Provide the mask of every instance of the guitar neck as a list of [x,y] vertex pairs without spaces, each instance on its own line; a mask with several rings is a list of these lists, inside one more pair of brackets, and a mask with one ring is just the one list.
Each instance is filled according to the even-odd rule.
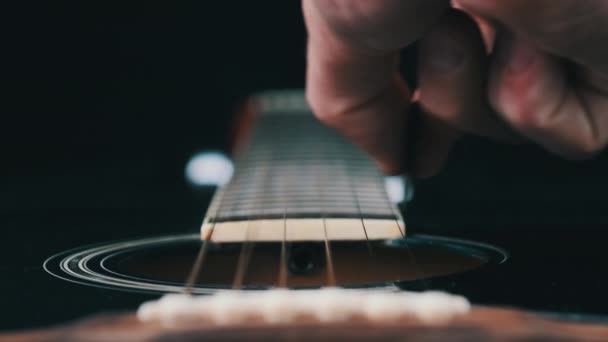
[[381,173],[366,155],[335,132],[319,123],[306,105],[303,93],[299,91],[263,93],[253,99],[256,116],[255,124],[235,154],[236,173],[230,183],[216,193],[202,227],[203,238],[218,242],[261,241],[383,240],[404,237],[405,226],[398,211],[388,198]]

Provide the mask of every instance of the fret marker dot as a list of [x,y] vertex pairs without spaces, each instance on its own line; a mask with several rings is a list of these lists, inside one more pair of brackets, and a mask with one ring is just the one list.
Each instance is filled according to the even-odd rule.
[[187,181],[194,185],[201,186],[222,186],[228,183],[232,177],[234,170],[233,162],[225,155],[219,152],[206,151],[194,155],[188,162],[186,166],[185,173]]

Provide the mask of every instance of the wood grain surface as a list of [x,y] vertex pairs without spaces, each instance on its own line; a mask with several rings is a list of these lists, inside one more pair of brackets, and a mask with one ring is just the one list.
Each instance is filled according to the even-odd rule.
[[105,314],[61,326],[38,331],[1,335],[0,341],[28,342],[37,341],[192,341],[206,340],[303,341],[374,341],[378,340],[399,341],[563,341],[608,341],[608,325],[571,322],[547,319],[537,315],[515,310],[481,307],[475,307],[470,314],[459,317],[446,324],[428,326],[415,320],[406,320],[396,323],[379,324],[362,321],[354,321],[336,324],[321,324],[313,322],[303,322],[286,325],[265,325],[257,321],[246,325],[220,327],[207,324],[186,325],[173,328],[164,328],[155,324],[141,324],[132,313],[116,314]]

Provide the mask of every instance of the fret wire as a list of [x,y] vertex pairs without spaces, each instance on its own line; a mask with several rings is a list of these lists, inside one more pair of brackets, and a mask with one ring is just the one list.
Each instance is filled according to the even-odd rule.
[[[362,214],[384,212],[393,212],[388,207],[389,204],[383,205],[379,204],[375,205],[370,205],[353,202],[335,203],[317,203],[309,201],[303,202],[284,201],[287,207],[290,212],[307,211],[321,207],[327,208],[327,212],[337,213],[344,212],[349,212],[354,210],[358,213]],[[230,211],[222,215],[218,215],[218,217],[223,217],[231,215],[236,212],[249,212],[253,215],[257,215],[264,216],[266,211],[272,212],[282,208],[281,203],[269,202],[261,202],[259,207],[251,204],[241,203],[237,203],[232,206]]]
[[[242,198],[244,196],[255,196],[260,194],[270,196],[269,190],[274,190],[276,186],[272,186],[266,189],[244,189],[239,191],[239,193],[228,193],[225,199],[230,200]],[[282,190],[285,191],[290,192],[290,198],[302,198],[314,196],[315,192],[311,189],[307,188],[287,187],[283,187]],[[361,197],[365,199],[370,199],[383,200],[384,196],[382,193],[382,189],[376,188],[368,188],[364,186],[358,188],[367,193]],[[331,197],[346,197],[350,194],[346,188],[351,184],[342,184],[340,187],[336,186],[327,186],[327,190],[332,192]]]
[[[357,206],[358,204],[354,202],[350,203],[337,204],[315,203],[310,202],[302,203],[297,203],[286,201],[285,202],[289,215],[298,212],[304,212],[313,210],[321,207],[326,208],[326,213],[337,215],[344,212],[345,214],[353,212],[364,215],[369,215],[381,213],[386,213],[393,214],[393,211],[386,206],[370,206],[360,205],[360,210]],[[272,205],[265,203],[263,207],[258,207],[242,205],[236,205],[232,207],[230,211],[216,217],[227,217],[239,213],[243,214],[244,213],[248,213],[253,216],[266,216],[267,212],[272,213],[282,209],[281,205],[277,203],[273,203]]]
[[[237,200],[248,201],[251,197],[276,198],[274,196],[275,192],[281,191],[286,192],[292,192],[296,191],[301,193],[295,194],[290,198],[299,199],[309,199],[315,197],[315,192],[308,189],[302,190],[295,188],[289,188],[277,189],[270,187],[263,191],[243,191],[240,195],[233,193],[226,195],[226,201],[233,201]],[[350,193],[343,188],[340,188],[329,186],[325,189],[332,192],[328,198],[337,199],[349,199]],[[384,203],[387,202],[386,198],[382,195],[380,195],[380,191],[378,189],[378,193],[374,193],[364,194],[361,198],[368,201],[380,201]],[[360,186],[361,191],[371,191],[371,189],[361,188]],[[344,184],[344,187],[350,186],[350,184]]]
[[[363,214],[369,214],[383,212],[388,212],[392,214],[392,210],[388,208],[389,204],[383,205],[367,205],[354,202],[342,203],[317,203],[309,201],[303,202],[285,201],[284,203],[290,213],[293,212],[308,211],[322,207],[327,208],[327,212],[337,214],[342,212],[346,213],[354,211]],[[261,203],[260,206],[255,206],[251,204],[243,203],[237,203],[231,206],[231,210],[217,216],[219,217],[223,217],[231,215],[237,212],[248,212],[252,215],[265,216],[264,210],[272,212],[283,207],[278,203]]]
[[[274,192],[268,192],[278,190],[276,185],[263,189],[247,190],[240,190],[239,193],[228,193],[226,197],[227,200],[233,200],[243,198],[246,196],[261,196],[266,195],[266,197],[272,196]],[[309,188],[304,189],[293,187],[284,187],[280,188],[285,192],[290,192],[290,198],[296,199],[301,198],[309,198],[315,196],[315,191]],[[326,189],[330,194],[330,198],[348,198],[350,192],[346,189],[351,184],[344,184],[340,187],[334,186],[327,186]],[[361,191],[367,192],[361,197],[364,199],[384,200],[385,199],[381,189],[372,188],[368,188],[364,187],[360,187]]]
[[[339,208],[344,208],[349,207],[354,208],[358,202],[348,199],[333,197],[326,198],[323,202],[316,201],[312,198],[298,198],[288,199],[284,198],[280,200],[277,198],[267,198],[263,199],[256,205],[250,202],[255,201],[255,196],[242,200],[227,201],[227,206],[229,206],[243,210],[249,209],[250,210],[263,206],[266,208],[272,208],[277,206],[282,207],[284,203],[288,203],[288,206],[299,207],[312,207],[321,205],[326,207]],[[360,200],[359,204],[361,208],[372,209],[383,209],[390,210],[389,207],[392,204],[387,201],[369,200]],[[276,193],[272,195],[277,197],[280,195]]]
[[[210,217],[208,221],[218,223],[236,221],[246,221],[249,219],[266,219],[270,220],[275,219],[282,219],[282,213],[280,212],[274,214],[269,214],[254,216],[249,215],[220,217],[218,218]],[[326,214],[326,218],[347,219],[359,219],[360,217],[356,211],[351,213],[330,213]],[[395,220],[395,215],[392,213],[379,213],[377,214],[365,215],[365,219],[391,220]],[[303,212],[291,214],[289,212],[286,216],[287,219],[294,218],[319,218],[319,213],[308,213]]]
[[[302,113],[302,115],[260,117],[251,137],[250,144],[235,158],[236,174],[226,191],[226,207],[219,219],[226,219],[234,216],[275,217],[280,210],[285,212],[286,217],[309,216],[323,207],[328,215],[351,216],[355,213],[362,217],[368,217],[380,214],[393,216],[392,203],[385,200],[386,192],[377,169],[365,154],[349,143],[335,132],[321,125],[310,114]],[[328,180],[323,184],[324,196],[322,200],[317,200],[314,185],[321,171]],[[270,164],[273,169],[272,181],[268,181],[267,170]],[[355,182],[358,190],[356,201],[352,195],[353,182]],[[268,182],[268,186],[260,185]],[[274,155],[267,152],[274,151]]]
[[[278,208],[274,209],[267,209],[262,213],[254,215],[251,210],[245,211],[234,211],[224,216],[215,217],[216,222],[225,222],[231,220],[247,220],[248,218],[255,219],[266,219],[281,218],[283,210]],[[391,220],[395,219],[394,213],[388,210],[374,211],[366,210],[363,215],[357,209],[352,209],[348,211],[325,211],[325,216],[328,218],[357,218],[361,217],[368,218],[390,218]],[[288,207],[286,216],[289,218],[309,218],[320,217],[320,212],[322,207],[314,207],[295,210]]]
[[[373,210],[367,209],[359,211],[356,207],[348,210],[339,210],[325,211],[326,217],[337,218],[354,218],[352,217],[379,218],[390,217],[391,219],[395,219],[394,213],[389,209]],[[269,208],[262,212],[258,210],[234,210],[221,216],[213,217],[217,219],[217,221],[225,221],[236,218],[247,218],[249,217],[258,219],[269,218],[275,218],[277,211],[279,214],[283,211],[279,208],[273,209]],[[303,218],[316,216],[310,214],[319,213],[321,206],[316,207],[298,208],[293,208],[287,207],[287,218],[295,218],[299,217]],[[321,216],[317,214],[316,217]]]
[[[267,204],[271,204],[278,201],[278,191],[272,189],[268,189],[264,192],[248,193],[238,196],[234,194],[226,198],[226,204],[252,204],[252,200],[259,199],[260,203]],[[391,202],[377,195],[364,195],[359,199],[361,204],[372,206],[382,206],[386,207]],[[284,197],[280,200],[288,201],[292,203],[318,203],[315,198],[313,192],[308,192],[301,195],[294,195],[290,197]],[[341,190],[339,194],[329,195],[324,202],[328,202],[340,204],[351,204],[356,202],[345,193]],[[296,190],[286,190],[289,192],[298,191]],[[325,191],[334,191],[330,188]]]
[[[353,206],[358,203],[362,211],[380,209],[389,209],[391,206],[391,202],[379,195],[358,195],[358,200],[356,201],[348,197],[345,192],[328,196],[320,203],[316,201],[312,192],[301,195],[285,196],[283,193],[280,198],[277,190],[268,192],[268,189],[266,194],[259,191],[238,195],[238,193],[229,194],[226,198],[225,206],[231,210],[223,210],[229,212],[239,209],[244,210],[252,210],[259,209],[260,206],[267,208],[274,208],[278,203],[282,204],[286,203],[302,207],[306,207],[311,204],[322,205],[326,207],[332,207]],[[285,189],[281,189],[282,192],[288,191],[289,192],[298,190]],[[333,191],[333,189],[328,190]]]

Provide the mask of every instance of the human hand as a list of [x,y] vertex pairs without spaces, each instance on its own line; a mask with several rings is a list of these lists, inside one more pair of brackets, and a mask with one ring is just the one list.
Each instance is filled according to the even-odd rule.
[[[399,50],[419,39],[419,86],[417,99],[424,112],[415,148],[416,163],[410,171],[421,176],[434,174],[440,168],[459,132],[473,133],[505,141],[528,139],[559,155],[576,158],[592,155],[603,148],[608,141],[608,96],[608,46],[602,43],[608,39],[608,8],[602,0],[579,1],[575,0],[460,0],[459,5],[477,18],[449,9],[449,2],[438,0],[401,1],[397,0],[368,1],[359,0],[303,0],[303,6],[309,34],[307,98],[320,120],[338,129],[369,152],[386,173],[402,172],[405,150],[406,113],[412,101],[412,92],[400,77],[397,66]],[[483,38],[493,47],[489,56]],[[498,29],[497,40],[487,33]],[[478,26],[483,22],[484,33],[483,37]]]

